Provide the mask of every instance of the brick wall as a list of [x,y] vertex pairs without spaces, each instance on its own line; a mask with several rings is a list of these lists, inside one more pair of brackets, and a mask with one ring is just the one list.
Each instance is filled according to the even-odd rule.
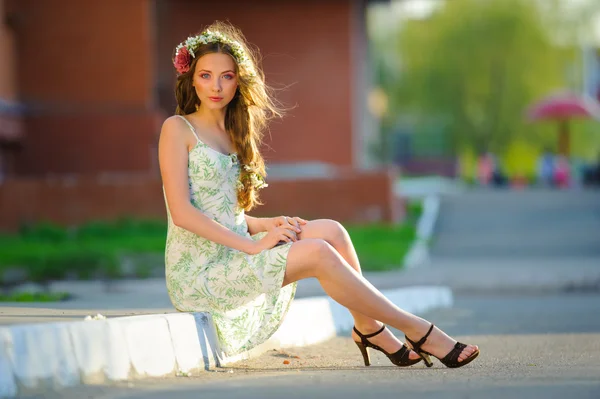
[[26,104],[61,111],[86,107],[144,107],[153,101],[154,65],[152,61],[153,47],[150,19],[152,2],[147,0],[114,0],[92,1],[68,0],[12,0],[14,16],[16,21],[14,29],[17,42],[18,77],[19,95]]
[[22,121],[17,112],[17,96],[15,50],[15,39],[13,31],[10,25],[12,19],[11,14],[11,10],[5,0],[0,0],[0,181],[6,177],[15,173],[16,154],[23,131],[23,126]]
[[[165,208],[160,180],[146,176],[107,176],[36,179],[32,178],[9,179],[0,185],[0,231],[15,231],[20,223],[46,220],[65,225],[75,225],[91,220],[109,220],[124,216],[147,218],[166,218]],[[249,213],[254,216],[272,216],[283,215],[304,217],[309,219],[320,218],[331,218],[341,222],[398,221],[402,218],[400,203],[391,193],[395,174],[392,170],[363,173],[345,171],[333,179],[302,179],[294,181],[270,181],[270,186],[261,193],[264,205]]]
[[[272,125],[270,134],[266,135],[265,158],[271,162],[286,162],[319,161],[344,166],[355,164],[352,133],[354,93],[352,89],[356,82],[366,78],[353,70],[352,46],[360,45],[354,37],[364,33],[355,29],[355,19],[364,18],[364,13],[353,12],[352,0],[309,1],[301,0],[271,1],[257,1],[233,0],[225,2],[212,2],[208,8],[203,1],[171,0],[158,0],[157,57],[161,103],[169,113],[174,110],[173,94],[174,76],[171,58],[173,50],[178,43],[215,20],[228,20],[242,30],[249,41],[259,47],[262,55],[267,82],[278,87],[289,86],[277,95],[287,106],[295,106],[285,119]],[[367,96],[363,91],[355,94]]]
[[14,36],[11,28],[6,23],[9,19],[9,10],[7,10],[5,0],[0,0],[0,60],[2,60],[0,63],[0,100],[9,101],[14,101],[16,97],[16,92],[15,75],[16,77],[14,52],[15,50]]
[[17,76],[18,96],[25,109],[23,121],[25,136],[21,150],[16,155],[16,174],[23,176],[42,176],[59,173],[100,173],[111,171],[157,173],[155,149],[160,125],[165,116],[159,110],[155,95],[154,40],[151,21],[153,2],[146,0],[115,0],[91,1],[67,0],[9,0],[16,44],[15,53]]
[[139,217],[161,217],[164,213],[164,205],[161,201],[160,192],[160,182],[155,179],[150,179],[146,176],[92,177],[62,177],[40,179],[30,178],[9,179],[0,185],[0,225],[3,230],[13,231],[23,222],[51,221],[63,225],[76,225],[89,220],[109,220],[128,215]]
[[[138,144],[142,155],[127,153],[138,160],[122,172],[137,171],[141,166],[150,171],[157,171],[147,157],[147,140],[135,142],[148,124],[133,125],[127,120],[130,114],[154,113],[160,105],[167,116],[173,112],[174,71],[171,62],[173,49],[184,38],[217,19],[228,20],[241,28],[249,40],[261,49],[268,81],[278,87],[287,87],[277,95],[287,106],[295,106],[283,121],[274,123],[263,150],[268,162],[320,161],[342,166],[356,165],[353,131],[364,129],[357,122],[355,105],[357,96],[366,95],[363,90],[353,89],[357,82],[365,79],[364,71],[354,68],[356,47],[364,45],[364,29],[357,28],[364,17],[364,9],[356,6],[359,2],[349,0],[315,1],[293,0],[283,2],[232,0],[228,2],[213,2],[209,8],[203,1],[173,0],[107,0],[99,2],[72,0],[4,0],[10,5],[15,42],[18,96],[27,108],[25,133],[32,136],[17,157],[17,173],[42,176],[48,172],[77,173],[82,166],[86,173],[97,167],[99,173],[106,169],[106,162],[98,161],[103,154],[92,155],[84,164],[74,152],[82,153],[95,145],[101,138],[122,143],[128,149]],[[159,127],[155,127],[146,133],[155,138]],[[131,159],[121,159],[117,163],[127,166]],[[65,143],[78,151],[58,148]],[[90,137],[90,146],[81,144],[85,137]],[[82,130],[83,119],[92,114],[87,123]],[[57,162],[55,151],[65,157]],[[133,130],[131,135],[121,133],[127,129]],[[104,131],[94,128],[96,124],[104,127]]]
[[89,113],[36,115],[27,117],[25,121],[27,134],[22,141],[24,149],[18,158],[17,167],[20,176],[42,176],[56,174],[90,174],[121,171],[125,173],[142,172],[158,176],[158,158],[157,150],[158,136],[164,115],[159,111],[148,111],[136,113]]
[[261,199],[264,205],[252,213],[258,216],[278,215],[297,216],[308,218],[332,218],[340,221],[367,222],[386,221],[391,222],[401,220],[401,214],[393,192],[393,184],[396,174],[393,170],[385,171],[357,172],[349,169],[339,172],[337,176],[331,179],[324,179],[270,180],[269,187],[261,193]]

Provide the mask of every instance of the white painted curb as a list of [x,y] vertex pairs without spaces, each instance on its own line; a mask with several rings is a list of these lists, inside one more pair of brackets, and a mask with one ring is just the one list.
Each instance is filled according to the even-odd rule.
[[[179,313],[136,316],[89,321],[17,325],[0,328],[0,398],[11,398],[21,394],[28,394],[82,384],[129,380],[144,378],[194,374],[258,355],[270,349],[303,346],[323,342],[352,327],[353,320],[348,310],[327,297],[317,297],[295,300],[280,328],[268,341],[252,350],[229,358],[221,351],[211,316],[206,313]],[[382,293],[398,306],[412,313],[420,313],[433,308],[451,306],[453,298],[449,288],[432,286],[428,287],[412,287],[386,291]]]
[[435,195],[428,195],[423,202],[423,212],[417,224],[416,233],[416,237],[404,259],[404,267],[411,268],[429,264],[429,255],[428,242],[432,235],[439,212],[440,206],[440,198]]

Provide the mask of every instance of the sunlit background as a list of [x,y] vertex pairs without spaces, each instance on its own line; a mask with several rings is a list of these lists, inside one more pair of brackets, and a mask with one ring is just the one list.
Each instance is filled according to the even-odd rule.
[[6,296],[22,283],[37,282],[47,288],[55,280],[162,277],[166,218],[158,168],[157,143],[162,121],[174,112],[172,53],[176,44],[215,20],[228,20],[242,29],[249,41],[260,48],[267,79],[289,110],[285,119],[274,123],[263,148],[268,164],[268,188],[262,195],[265,205],[250,213],[256,216],[298,215],[307,218],[332,218],[347,224],[366,270],[400,268],[415,236],[423,199],[434,186],[467,189],[496,187],[507,190],[576,190],[597,187],[600,179],[600,3],[593,0],[409,0],[268,1],[116,0],[97,2],[62,0],[0,0],[0,231],[0,280]]
[[599,3],[592,1],[476,1],[415,0],[377,5],[371,8],[368,17],[376,80],[378,104],[375,108],[382,120],[378,157],[404,166],[407,174],[440,173],[458,176],[471,182],[477,177],[477,158],[488,151],[495,155],[505,177],[511,181],[522,178],[531,184],[537,180],[539,156],[546,150],[556,153],[564,152],[570,160],[572,184],[582,183],[585,166],[597,163],[600,156],[600,140],[598,119],[569,117],[570,148],[561,148],[559,141],[559,120],[550,118],[546,122],[532,120],[528,115],[532,107],[553,95],[565,96],[569,93],[597,101],[600,96],[600,66],[598,46],[600,39]]

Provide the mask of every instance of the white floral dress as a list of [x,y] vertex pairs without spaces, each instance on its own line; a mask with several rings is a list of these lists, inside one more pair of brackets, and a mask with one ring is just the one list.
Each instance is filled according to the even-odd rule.
[[[165,253],[167,290],[176,310],[187,312],[208,311],[214,319],[222,348],[227,355],[233,355],[247,350],[267,340],[280,326],[296,291],[296,282],[282,288],[288,253],[293,243],[281,245],[253,255],[215,243],[173,224],[165,196],[168,221],[168,228]],[[199,139],[192,125],[182,116],[196,137],[197,143],[189,153],[188,172],[191,204],[206,215],[239,235],[259,241],[267,232],[250,235],[244,215],[244,210],[237,207],[237,183],[239,179],[240,169],[236,154],[226,155],[209,147]]]

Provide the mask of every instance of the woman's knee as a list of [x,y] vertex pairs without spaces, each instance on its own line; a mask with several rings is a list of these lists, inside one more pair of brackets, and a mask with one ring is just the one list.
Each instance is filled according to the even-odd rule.
[[297,236],[301,240],[309,239],[311,238],[322,239],[326,241],[331,245],[338,248],[350,241],[350,237],[346,229],[337,221],[330,219],[318,219],[310,221],[305,225],[301,227],[303,231]]
[[335,247],[348,243],[350,240],[349,234],[342,224],[335,220],[329,219],[325,219],[323,220],[325,235],[325,239],[327,242]]

